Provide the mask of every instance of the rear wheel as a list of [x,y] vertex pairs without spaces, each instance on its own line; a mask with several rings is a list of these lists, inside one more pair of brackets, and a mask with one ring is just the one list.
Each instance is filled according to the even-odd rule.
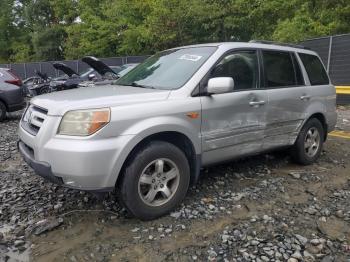
[[0,101],[0,121],[3,121],[5,119],[6,115],[6,107],[4,103]]
[[143,147],[129,160],[117,189],[119,194],[119,199],[129,212],[134,216],[142,220],[151,220],[166,214],[175,208],[184,198],[188,190],[190,178],[190,170],[188,161],[184,153],[177,147],[169,143],[161,141],[154,141]]
[[321,153],[323,145],[323,140],[325,131],[321,123],[318,119],[312,118],[306,123],[300,132],[298,137],[293,147],[292,154],[295,161],[301,164],[306,165],[311,164],[317,160]]

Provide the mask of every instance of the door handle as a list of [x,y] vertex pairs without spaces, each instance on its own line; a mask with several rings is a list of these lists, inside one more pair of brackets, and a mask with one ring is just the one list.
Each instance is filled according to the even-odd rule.
[[253,101],[249,102],[249,105],[252,106],[258,106],[266,104],[265,103],[265,101]]
[[304,95],[299,98],[302,100],[308,100],[312,97],[308,95]]

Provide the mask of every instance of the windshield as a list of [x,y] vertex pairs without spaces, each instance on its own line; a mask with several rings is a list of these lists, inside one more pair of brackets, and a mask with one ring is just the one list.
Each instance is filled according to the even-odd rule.
[[204,63],[215,51],[217,47],[195,47],[191,48],[185,48],[163,51],[151,57],[115,82],[117,85],[125,85],[145,87],[170,90],[177,89],[183,86]]

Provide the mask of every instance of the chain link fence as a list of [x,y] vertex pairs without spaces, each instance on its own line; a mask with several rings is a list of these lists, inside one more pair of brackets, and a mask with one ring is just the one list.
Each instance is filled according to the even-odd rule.
[[[67,61],[38,62],[22,63],[4,64],[0,64],[0,67],[5,68],[10,68],[14,70],[17,74],[17,75],[23,79],[34,76],[36,71],[40,71],[44,73],[51,77],[57,77],[63,73],[55,69],[52,65],[55,62],[62,62],[66,64],[73,69],[78,73],[81,73],[87,70],[89,66],[83,62],[79,60],[65,60]],[[139,63],[145,60],[149,56],[128,56],[124,57],[120,57],[102,58],[100,60],[110,66],[116,66],[131,63]]]

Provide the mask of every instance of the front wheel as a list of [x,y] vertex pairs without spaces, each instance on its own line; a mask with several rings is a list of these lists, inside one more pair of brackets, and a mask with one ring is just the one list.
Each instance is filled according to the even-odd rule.
[[295,161],[300,164],[307,165],[311,164],[317,160],[321,153],[323,145],[323,141],[325,131],[320,121],[316,118],[312,118],[303,126],[295,143],[292,150],[292,156]]
[[44,87],[40,89],[40,91],[39,95],[41,95],[49,93],[49,88],[48,87]]
[[136,217],[142,220],[151,220],[166,214],[175,208],[184,198],[188,190],[190,179],[190,170],[188,161],[184,153],[177,147],[169,143],[161,141],[154,141],[140,149],[128,162],[117,189],[119,193],[119,199],[129,212]]

